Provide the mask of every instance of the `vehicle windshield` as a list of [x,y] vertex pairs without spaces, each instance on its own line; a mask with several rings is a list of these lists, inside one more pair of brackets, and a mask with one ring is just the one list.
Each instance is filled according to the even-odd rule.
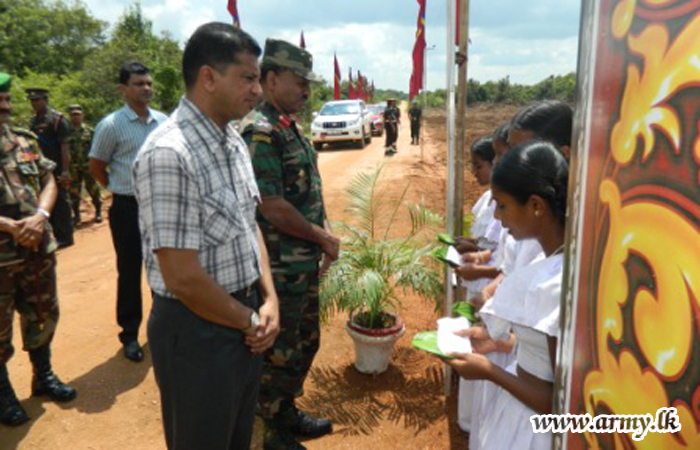
[[359,104],[355,103],[339,103],[335,104],[328,104],[324,106],[320,113],[321,116],[331,116],[338,115],[355,114],[359,114],[360,110]]
[[379,114],[382,112],[379,106],[375,105],[370,105],[372,106],[368,106],[368,111],[369,109],[370,114],[375,115]]

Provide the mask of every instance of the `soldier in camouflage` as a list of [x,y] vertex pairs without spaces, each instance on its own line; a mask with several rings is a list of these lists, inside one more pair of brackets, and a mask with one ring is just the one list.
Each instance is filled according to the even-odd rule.
[[312,71],[312,55],[305,50],[283,41],[267,39],[261,67],[264,101],[241,122],[242,134],[250,149],[257,182],[263,201],[259,207],[257,217],[269,254],[275,287],[279,300],[281,333],[265,356],[257,412],[265,420],[265,449],[304,449],[296,437],[318,437],[333,431],[329,420],[316,418],[297,409],[294,399],[303,394],[303,384],[319,346],[320,331],[318,309],[319,276],[338,255],[340,240],[329,232],[323,200],[316,153],[293,114],[301,111],[309,96],[311,82],[317,80]]
[[62,114],[51,107],[48,100],[49,91],[44,88],[27,88],[26,91],[35,114],[30,121],[29,128],[38,138],[42,153],[50,160],[56,164],[55,174],[58,188],[57,197],[50,222],[57,240],[59,248],[69,247],[74,243],[69,194],[70,182],[70,127],[68,122]]
[[9,127],[10,110],[10,76],[0,72],[0,180],[0,423],[14,426],[27,422],[29,418],[19,402],[10,383],[6,364],[13,354],[12,337],[13,314],[15,310],[19,313],[24,349],[28,351],[33,365],[32,395],[47,395],[54,401],[63,402],[75,399],[76,391],[59,380],[53,372],[50,361],[50,345],[55,331],[59,313],[56,289],[55,251],[57,246],[48,220],[57,195],[57,187],[52,172],[56,165],[42,155],[35,135],[31,132]]
[[68,107],[71,125],[71,152],[70,165],[71,187],[71,200],[73,212],[73,226],[78,225],[81,221],[80,204],[83,185],[90,196],[95,210],[95,223],[102,223],[100,190],[98,184],[90,174],[88,168],[88,155],[94,130],[84,123],[84,115],[82,107],[76,104]]
[[386,133],[385,150],[385,156],[392,156],[397,153],[397,147],[396,143],[398,136],[398,128],[400,124],[400,110],[396,105],[396,99],[389,99],[387,102],[387,107],[384,112],[384,120]]

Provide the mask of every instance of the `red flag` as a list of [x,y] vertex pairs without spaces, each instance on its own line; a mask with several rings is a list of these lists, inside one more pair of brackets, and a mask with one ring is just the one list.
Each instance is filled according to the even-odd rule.
[[306,44],[305,42],[303,30],[301,32],[300,42],[300,46],[302,49],[306,49]]
[[228,6],[227,8],[232,17],[233,21],[233,23],[235,26],[240,28],[240,20],[237,8],[237,0],[228,0]]
[[426,4],[427,0],[417,0],[420,7],[417,23],[416,40],[413,51],[413,70],[410,81],[409,97],[411,101],[423,88],[424,58],[424,54],[426,46],[425,35],[425,18]]
[[334,100],[341,100],[341,74],[339,66],[336,55],[334,53]]
[[354,99],[356,98],[355,91],[353,84],[352,74],[352,70],[353,69],[349,68],[349,93],[348,98],[350,99]]
[[358,78],[357,85],[356,98],[360,99],[361,101],[364,97],[364,92],[363,79],[360,71],[358,69]]

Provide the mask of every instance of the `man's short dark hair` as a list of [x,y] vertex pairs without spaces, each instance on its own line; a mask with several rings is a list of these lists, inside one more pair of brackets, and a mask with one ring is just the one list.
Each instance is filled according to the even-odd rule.
[[190,38],[187,43],[183,55],[183,73],[185,84],[188,89],[195,84],[200,68],[205,65],[212,67],[222,74],[229,64],[239,64],[238,54],[244,52],[259,57],[262,52],[261,48],[254,38],[239,28],[229,24],[218,22],[210,22],[199,27]]
[[127,85],[132,74],[141,75],[146,75],[150,73],[150,69],[143,64],[137,61],[127,61],[120,67],[119,78],[119,83],[123,85]]

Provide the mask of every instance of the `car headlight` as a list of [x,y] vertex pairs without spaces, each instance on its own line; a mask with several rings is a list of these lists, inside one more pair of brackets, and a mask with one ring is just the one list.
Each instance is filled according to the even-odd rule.
[[322,123],[318,121],[313,121],[311,125],[314,128],[322,128]]
[[350,126],[354,126],[358,124],[360,120],[359,118],[356,119],[348,121],[348,125]]

